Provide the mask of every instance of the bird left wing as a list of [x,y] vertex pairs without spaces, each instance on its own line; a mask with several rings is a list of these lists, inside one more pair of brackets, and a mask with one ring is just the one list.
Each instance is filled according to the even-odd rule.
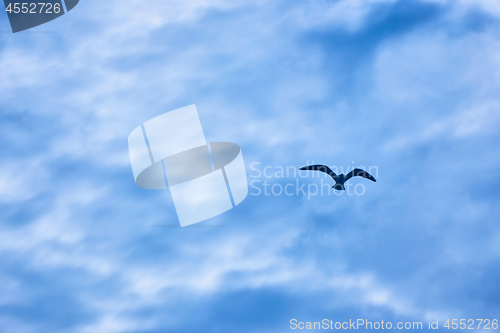
[[302,167],[298,170],[304,170],[319,171],[327,173],[329,175],[333,178],[337,176],[328,166],[324,165],[313,165],[309,166]]
[[374,182],[376,182],[376,179],[371,175],[367,172],[361,169],[357,169],[357,168],[346,174],[345,180],[347,180],[355,176],[359,176],[370,180]]

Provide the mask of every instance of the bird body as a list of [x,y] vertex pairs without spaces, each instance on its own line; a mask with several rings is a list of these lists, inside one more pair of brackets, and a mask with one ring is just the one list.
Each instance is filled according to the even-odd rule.
[[309,166],[306,166],[299,169],[300,170],[318,171],[326,173],[335,181],[335,184],[331,187],[339,191],[345,190],[344,184],[351,178],[357,176],[365,178],[370,180],[376,182],[375,178],[367,172],[361,169],[356,168],[351,171],[345,175],[343,174],[338,175],[334,172],[326,165],[313,165]]

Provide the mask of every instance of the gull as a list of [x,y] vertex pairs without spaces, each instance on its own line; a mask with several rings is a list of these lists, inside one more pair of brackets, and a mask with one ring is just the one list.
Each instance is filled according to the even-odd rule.
[[338,175],[334,172],[326,165],[313,165],[309,166],[302,167],[298,170],[322,171],[326,173],[335,180],[336,184],[331,187],[337,190],[345,190],[344,183],[353,177],[357,176],[365,178],[370,180],[376,182],[375,178],[367,172],[361,169],[356,168],[351,171],[345,175],[343,174]]

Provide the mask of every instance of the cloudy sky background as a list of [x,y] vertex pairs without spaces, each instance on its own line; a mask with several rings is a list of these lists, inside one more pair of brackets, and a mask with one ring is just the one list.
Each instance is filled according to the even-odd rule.
[[[83,0],[69,14],[25,33],[11,34],[6,13],[0,15],[0,326],[4,332],[287,332],[292,317],[302,321],[365,319],[376,321],[418,321],[500,317],[500,144],[500,3],[495,0],[377,0],[301,1],[275,0],[111,1]],[[162,113],[196,103],[207,140],[235,142],[241,146],[250,180],[266,181],[249,167],[254,161],[263,166],[302,166],[310,160],[344,168],[362,165],[378,167],[378,183],[352,179],[352,184],[365,184],[363,196],[257,196],[250,195],[239,207],[201,224],[223,227],[187,228],[153,227],[157,225],[179,225],[169,192],[143,190],[134,183],[128,155],[127,136],[136,126]],[[295,178],[267,178],[270,184],[295,183]],[[320,184],[321,178],[300,179],[303,184]]]

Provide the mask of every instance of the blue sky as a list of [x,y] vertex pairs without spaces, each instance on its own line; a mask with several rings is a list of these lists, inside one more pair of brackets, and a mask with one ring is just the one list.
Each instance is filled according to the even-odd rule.
[[[6,14],[0,14],[0,295],[0,326],[4,332],[288,332],[290,318],[302,321],[365,319],[376,321],[418,321],[499,317],[500,309],[500,205],[500,4],[494,0],[343,0],[271,1],[267,0],[119,1],[82,0],[70,13],[25,33],[11,34]],[[159,228],[151,226],[179,224],[169,191],[148,191],[135,186],[128,156],[127,137],[136,126],[162,113],[196,103],[207,140],[234,142],[241,146],[250,181],[255,174],[249,166],[256,161],[263,166],[301,166],[310,161],[346,168],[361,165],[378,167],[378,182],[374,184],[352,179],[353,184],[366,184],[364,196],[250,196],[238,207],[201,225],[223,225],[217,228]],[[271,178],[270,184],[285,184],[295,179]],[[320,184],[321,178],[309,178],[304,183]]]

